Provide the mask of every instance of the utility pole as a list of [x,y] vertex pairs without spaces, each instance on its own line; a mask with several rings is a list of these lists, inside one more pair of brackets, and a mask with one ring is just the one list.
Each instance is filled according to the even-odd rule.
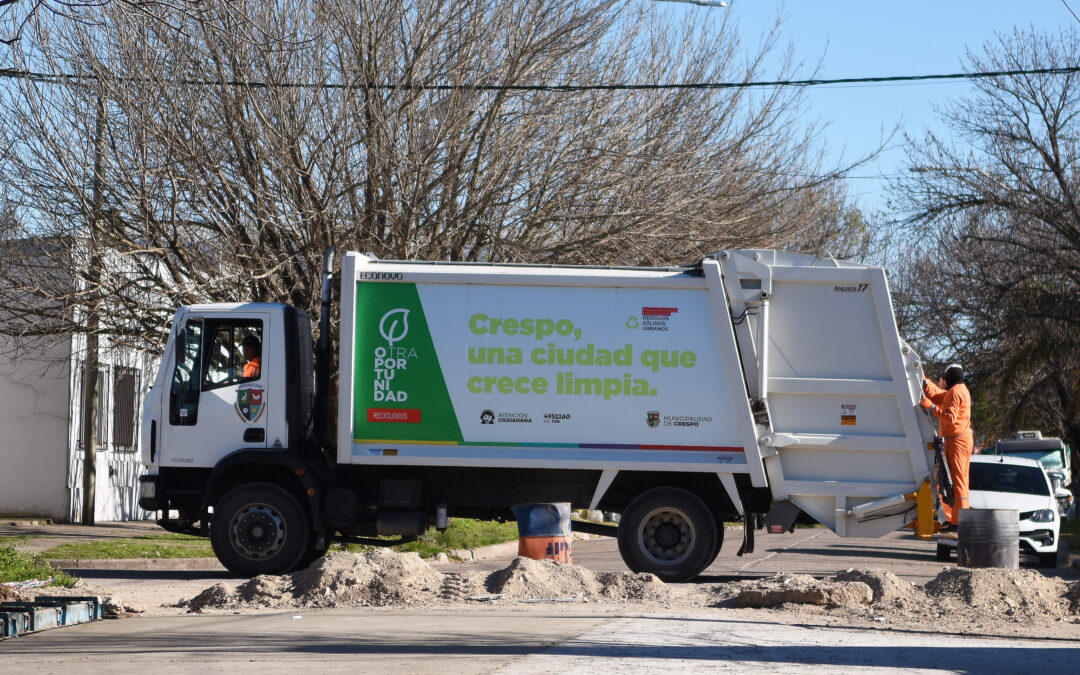
[[99,93],[97,103],[92,191],[87,237],[88,266],[86,280],[85,354],[82,388],[81,444],[84,452],[82,488],[83,492],[81,525],[91,525],[95,523],[96,461],[100,387],[99,341],[98,332],[100,320],[102,259],[98,246],[98,238],[103,200],[106,109],[104,99]]

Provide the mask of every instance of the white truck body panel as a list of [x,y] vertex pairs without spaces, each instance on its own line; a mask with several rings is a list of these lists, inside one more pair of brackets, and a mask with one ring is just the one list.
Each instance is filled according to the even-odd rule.
[[595,268],[383,262],[350,252],[343,259],[337,461],[341,464],[600,469],[608,484],[617,471],[687,471],[716,473],[740,511],[732,476],[748,473],[754,486],[770,488],[775,499],[789,499],[842,536],[879,536],[912,519],[908,505],[868,517],[849,515],[851,507],[914,491],[929,475],[926,445],[934,433],[919,413],[921,363],[898,336],[883,269],[773,251],[738,251],[705,260],[699,270]]

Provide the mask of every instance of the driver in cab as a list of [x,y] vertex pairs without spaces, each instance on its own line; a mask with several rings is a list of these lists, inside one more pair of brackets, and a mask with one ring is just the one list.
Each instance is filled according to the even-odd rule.
[[255,379],[259,378],[261,370],[261,344],[259,339],[253,335],[248,335],[242,341],[242,350],[244,358],[246,362],[243,368],[243,377],[246,379]]

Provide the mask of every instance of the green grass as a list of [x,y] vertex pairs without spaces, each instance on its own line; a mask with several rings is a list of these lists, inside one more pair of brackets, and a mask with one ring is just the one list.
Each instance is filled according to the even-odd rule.
[[126,538],[106,539],[62,544],[42,552],[41,557],[47,559],[121,559],[146,558],[210,558],[215,557],[207,538],[172,533]]
[[14,536],[10,536],[0,537],[0,545],[9,545],[17,543],[22,543],[30,540],[32,538],[28,535],[18,535]]
[[[456,549],[469,549],[516,540],[518,536],[516,522],[499,522],[458,518],[453,518],[445,532],[439,532],[433,528],[429,528],[415,541],[391,546],[392,550],[417,553],[424,558],[434,557],[440,553],[447,553]],[[374,547],[353,544],[349,544],[345,546],[337,545],[331,550],[355,552],[370,550]]]
[[71,586],[78,582],[75,577],[53,567],[37,556],[17,550],[12,546],[0,545],[0,582],[25,581],[33,579],[46,579],[51,577],[53,581],[52,585]]
[[[158,558],[213,558],[214,554],[207,538],[171,533],[127,538],[107,539],[64,544],[48,549],[40,554],[43,559],[58,560]],[[393,546],[393,550],[418,553],[422,557],[431,557],[457,549],[473,548],[515,540],[517,536],[516,522],[501,523],[456,518],[451,521],[447,530],[441,533],[430,528],[415,541]],[[354,544],[336,545],[332,550],[357,552],[373,548]]]

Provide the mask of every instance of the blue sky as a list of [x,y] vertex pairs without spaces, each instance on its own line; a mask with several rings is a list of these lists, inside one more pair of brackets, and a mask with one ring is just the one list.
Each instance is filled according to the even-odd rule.
[[[736,20],[744,45],[751,48],[781,10],[786,18],[782,31],[784,43],[791,42],[799,59],[805,64],[801,75],[810,75],[810,70],[822,58],[821,78],[934,74],[962,72],[962,58],[967,48],[977,51],[998,32],[1010,33],[1015,26],[1055,32],[1067,26],[1080,26],[1062,0],[1018,0],[1011,2],[992,0],[914,0],[885,2],[878,0],[728,0],[729,9],[708,9],[684,5],[690,11],[730,13],[729,20]],[[967,81],[810,87],[806,89],[806,115],[829,125],[824,134],[833,161],[853,160],[876,147],[883,134],[900,123],[905,132],[920,137],[926,127],[940,132],[944,128],[935,121],[933,106],[971,93]],[[883,181],[874,177],[900,172],[904,158],[899,134],[881,158],[854,170],[850,185],[850,194],[867,214],[886,208]],[[1080,0],[1068,0],[1070,6],[1080,15]]]

